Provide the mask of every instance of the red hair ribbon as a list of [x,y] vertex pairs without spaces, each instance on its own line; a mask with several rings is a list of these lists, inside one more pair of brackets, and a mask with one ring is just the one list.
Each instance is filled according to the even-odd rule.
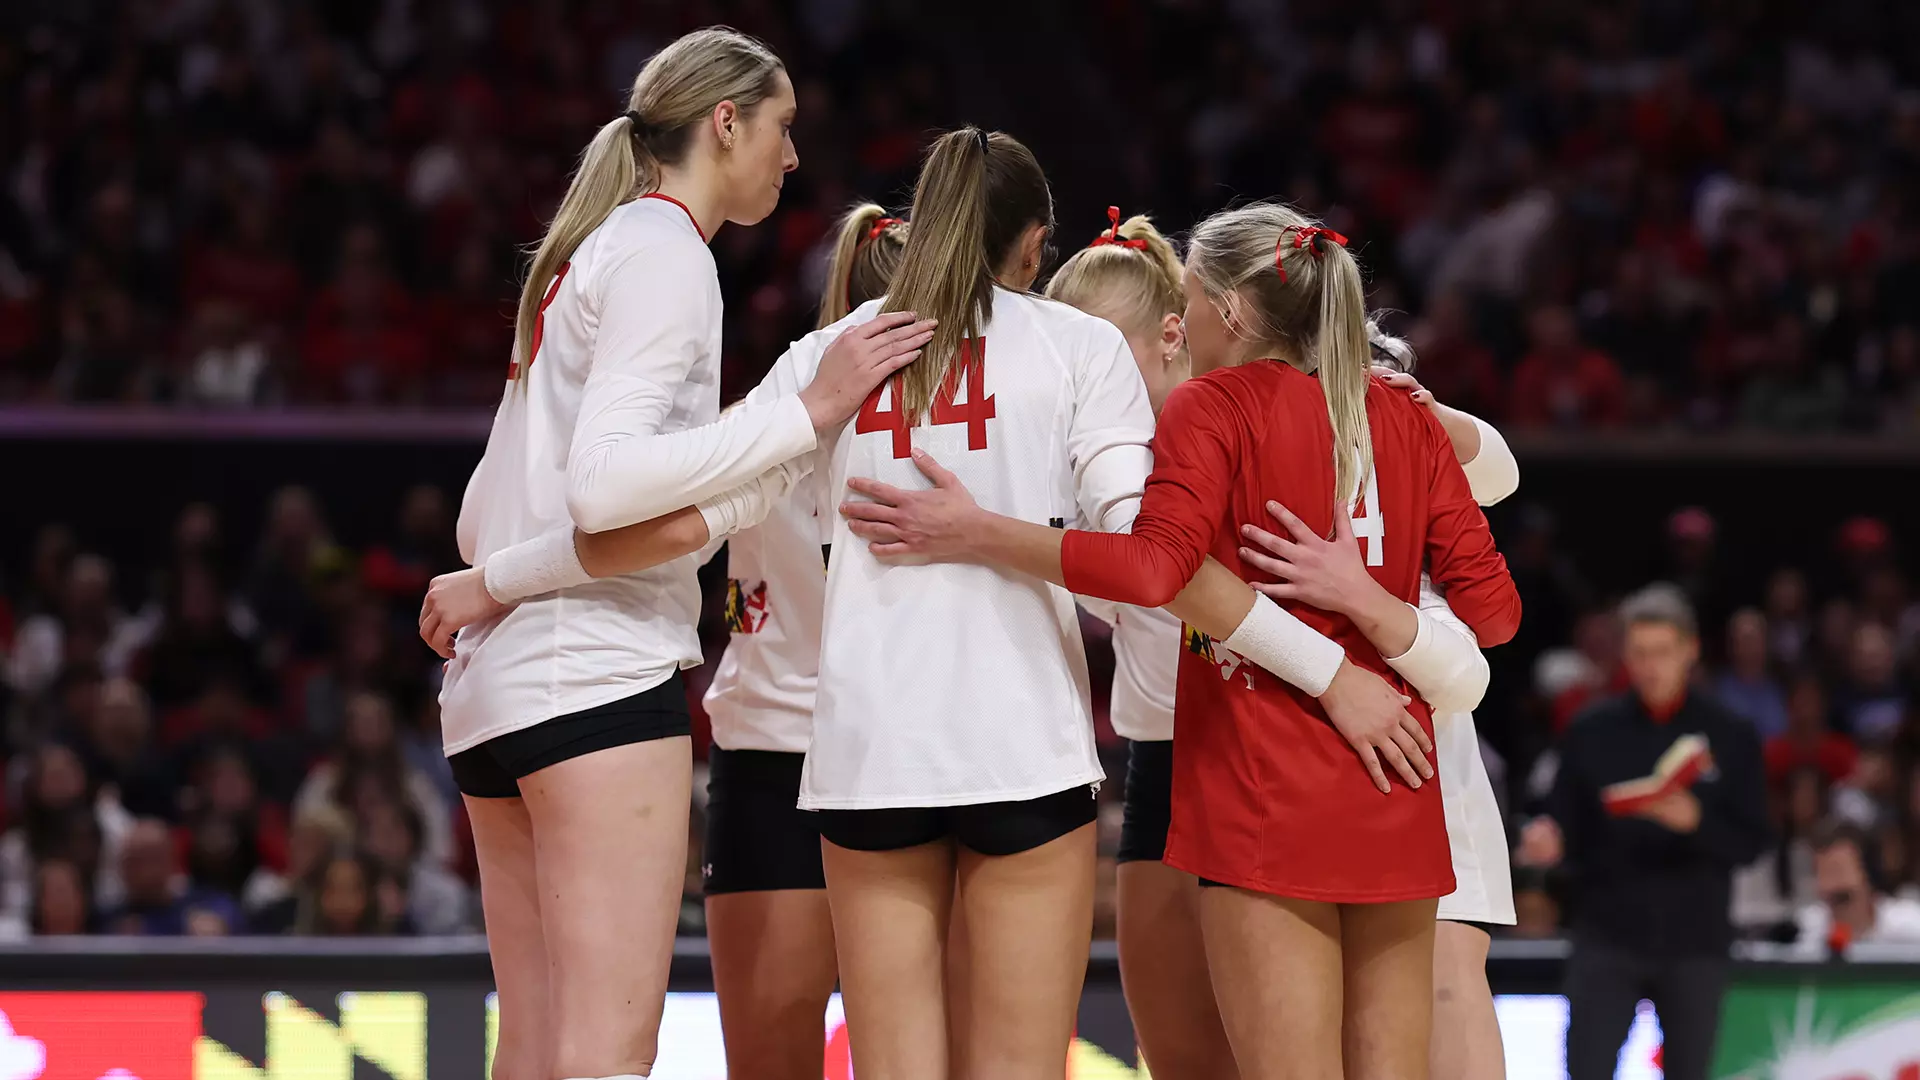
[[870,242],[878,238],[887,228],[901,223],[901,219],[890,217],[881,217],[874,222],[866,233],[865,241]]
[[1284,252],[1287,246],[1286,237],[1289,232],[1294,233],[1293,249],[1305,248],[1317,259],[1323,258],[1323,251],[1312,242],[1317,238],[1324,237],[1344,248],[1348,245],[1348,238],[1332,229],[1319,226],[1289,226],[1281,230],[1280,238],[1276,245],[1275,266],[1283,283],[1288,279],[1283,260]]
[[1137,250],[1145,250],[1149,246],[1145,238],[1121,239],[1118,234],[1120,223],[1120,212],[1118,206],[1109,206],[1107,212],[1111,224],[1109,229],[1104,231],[1092,242],[1090,246],[1114,245]]

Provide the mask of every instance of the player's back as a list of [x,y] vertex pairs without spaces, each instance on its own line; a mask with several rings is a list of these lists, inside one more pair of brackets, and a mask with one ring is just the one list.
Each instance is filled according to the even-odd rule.
[[[1037,798],[1101,776],[1092,737],[1089,682],[1072,596],[1041,580],[967,564],[896,565],[878,561],[840,520],[836,526],[829,576],[814,737],[801,804],[813,808],[960,804]],[[1144,484],[1153,420],[1145,389],[1118,329],[1063,304],[997,289],[990,318],[978,337],[964,343],[922,426],[907,428],[892,382],[878,390],[833,446],[827,490],[842,493],[848,476],[864,476],[907,489],[929,486],[909,455],[918,447],[952,470],[982,507],[1026,521],[1062,525],[1083,515],[1110,528]]]

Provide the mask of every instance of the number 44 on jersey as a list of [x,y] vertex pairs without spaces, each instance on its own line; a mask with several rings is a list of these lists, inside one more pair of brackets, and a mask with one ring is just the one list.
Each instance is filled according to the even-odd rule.
[[[996,416],[995,399],[984,390],[984,367],[985,341],[984,337],[960,341],[957,354],[934,397],[929,418],[933,425],[965,424],[969,450],[987,449],[986,421]],[[893,437],[893,457],[903,459],[911,456],[910,423],[899,401],[895,379],[890,378],[874,390],[864,402],[856,418],[855,433],[889,432]],[[882,409],[882,395],[889,397],[891,407]],[[965,401],[959,401],[963,379]]]

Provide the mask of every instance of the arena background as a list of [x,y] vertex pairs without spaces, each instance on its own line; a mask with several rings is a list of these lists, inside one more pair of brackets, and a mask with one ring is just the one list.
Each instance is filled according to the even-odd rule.
[[[773,219],[715,243],[727,305],[725,390],[738,395],[812,318],[828,222],[856,197],[902,205],[928,134],[963,121],[1007,129],[1031,145],[1053,181],[1063,248],[1091,240],[1112,203],[1176,231],[1235,199],[1293,200],[1351,237],[1390,326],[1414,340],[1429,387],[1502,427],[1523,463],[1521,492],[1490,514],[1528,611],[1520,638],[1492,653],[1496,681],[1477,720],[1512,823],[1532,809],[1571,713],[1619,683],[1614,598],[1651,580],[1677,580],[1702,609],[1709,660],[1702,686],[1740,704],[1767,738],[1780,843],[1735,888],[1742,941],[1715,1076],[1908,1079],[1920,1074],[1920,943],[1831,951],[1795,940],[1797,911],[1816,903],[1802,854],[1815,822],[1840,815],[1871,829],[1888,899],[1920,904],[1920,608],[1909,586],[1920,532],[1920,4],[1882,0],[971,0],[967,4],[878,0],[15,0],[0,6],[0,537],[0,1078],[476,1075],[488,1047],[488,989],[468,840],[437,749],[433,659],[411,634],[426,578],[455,565],[450,522],[498,396],[517,276],[578,152],[650,52],[682,30],[723,21],[768,39],[797,76],[800,164]],[[1513,1077],[1559,1076],[1559,926],[1581,900],[1552,874],[1520,875],[1522,920],[1492,963]],[[660,1077],[720,1077],[693,872]],[[300,834],[373,853],[383,875],[352,926],[318,919]],[[1074,1076],[1128,1076],[1134,1058],[1106,942],[1094,956]],[[1656,1076],[1657,1026],[1647,1015],[1622,1059],[1621,1077]],[[723,647],[724,557],[708,567],[708,659]],[[387,796],[347,813],[329,794],[349,769]],[[364,747],[342,737],[349,716],[387,734]],[[165,886],[164,905],[128,904],[147,877]],[[1097,682],[1110,661],[1099,626],[1088,624]],[[1110,773],[1125,752],[1101,720]]]

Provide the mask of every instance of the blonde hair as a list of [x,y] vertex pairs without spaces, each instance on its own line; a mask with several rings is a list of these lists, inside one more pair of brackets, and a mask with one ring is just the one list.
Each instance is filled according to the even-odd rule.
[[635,79],[628,99],[628,112],[604,124],[586,148],[559,207],[533,257],[518,303],[513,351],[515,378],[523,378],[529,363],[533,332],[546,289],[583,240],[621,204],[659,188],[661,166],[681,163],[691,146],[696,128],[722,101],[732,101],[743,113],[774,93],[782,63],[762,42],[726,27],[711,27],[683,35],[651,57]]
[[1336,499],[1343,503],[1353,502],[1374,465],[1366,402],[1371,354],[1363,288],[1358,265],[1342,242],[1324,235],[1316,221],[1280,204],[1256,203],[1209,216],[1195,228],[1190,239],[1187,268],[1239,337],[1274,350],[1301,371],[1318,374],[1333,433],[1333,459]]
[[884,208],[871,202],[854,206],[841,219],[837,228],[837,237],[829,263],[816,328],[824,328],[838,321],[861,304],[885,294],[902,258],[907,241],[909,225],[905,220],[888,216]]
[[[1135,215],[1102,234],[1101,239],[1070,257],[1054,275],[1046,290],[1047,297],[1108,318],[1128,334],[1154,335],[1165,315],[1183,311],[1182,267],[1172,243],[1143,215]],[[1109,212],[1117,218],[1117,208]]]
[[1027,229],[1035,224],[1052,227],[1052,199],[1044,175],[1030,151],[1014,137],[969,126],[940,136],[933,144],[917,182],[912,210],[913,224],[883,310],[915,312],[920,318],[936,318],[940,322],[922,355],[897,374],[896,399],[910,426],[926,413],[962,342],[974,338],[991,314],[995,272]]

